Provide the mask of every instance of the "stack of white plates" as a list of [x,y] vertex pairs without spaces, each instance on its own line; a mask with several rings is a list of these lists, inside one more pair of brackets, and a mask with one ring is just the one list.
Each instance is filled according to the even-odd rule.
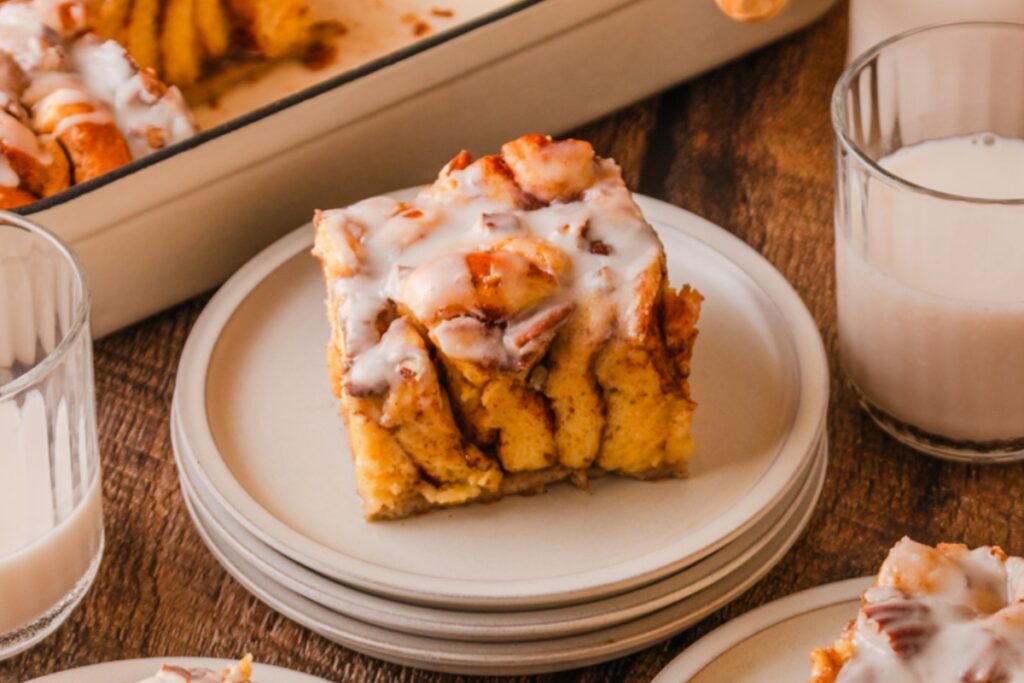
[[313,229],[302,227],[252,260],[221,289],[197,322],[181,359],[171,431],[184,495],[201,536],[224,567],[255,595],[280,613],[339,643],[389,661],[442,671],[490,674],[526,673],[573,668],[621,656],[673,635],[737,597],[777,563],[806,526],[821,489],[826,469],[827,364],[817,328],[796,293],[764,259],[725,231],[670,205],[639,197],[640,204],[664,242],[672,281],[693,283],[706,297],[691,386],[700,406],[694,427],[698,445],[687,481],[643,482],[607,477],[594,481],[592,494],[559,484],[544,495],[434,512],[398,522],[363,522],[344,434],[322,360],[328,336],[318,264],[308,255]]

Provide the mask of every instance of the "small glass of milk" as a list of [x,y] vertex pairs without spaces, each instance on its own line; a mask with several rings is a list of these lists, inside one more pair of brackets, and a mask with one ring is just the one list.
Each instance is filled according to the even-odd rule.
[[89,295],[81,268],[72,253],[49,232],[13,214],[0,211],[0,660],[27,649],[55,630],[79,602],[93,581],[102,555],[103,533],[89,313]]
[[879,426],[901,441],[924,452],[946,458],[992,462],[1024,458],[1024,24],[962,22],[905,32],[871,49],[855,61],[837,83],[832,104],[836,157],[836,258],[840,356],[847,375],[865,409]]

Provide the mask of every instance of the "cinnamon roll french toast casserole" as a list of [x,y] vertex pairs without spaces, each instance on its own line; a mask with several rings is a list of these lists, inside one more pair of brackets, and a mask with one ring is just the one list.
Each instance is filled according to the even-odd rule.
[[[242,54],[252,63],[292,55],[308,46],[313,38],[305,0],[234,0],[231,13],[216,0],[188,0],[187,17],[179,18],[178,0],[168,0],[163,15],[161,0],[136,0],[135,4],[114,0],[0,0],[0,208],[11,209],[57,193],[72,185],[96,178],[133,160],[190,137],[196,131],[186,100],[177,86],[164,83],[155,68],[172,82],[192,87],[202,87],[201,77],[217,78],[218,68]],[[151,35],[160,25],[165,29],[162,54],[153,54]],[[201,32],[204,21],[217,24],[219,32]],[[133,48],[129,50],[108,37],[117,37]],[[116,23],[122,11],[127,24]]]
[[385,195],[315,214],[315,254],[322,264],[332,336],[328,348],[329,375],[348,431],[358,488],[368,520],[400,518],[429,509],[542,491],[547,484],[566,479],[585,487],[589,476],[606,473],[643,479],[683,477],[693,445],[689,429],[695,408],[687,383],[702,297],[688,285],[676,290],[668,284],[664,249],[625,185],[615,162],[598,157],[587,142],[529,135],[505,144],[499,153],[474,160],[464,151],[445,165],[436,181],[406,202]]
[[132,160],[190,136],[195,131],[185,103],[177,89],[162,84],[150,71],[140,70],[132,58],[115,42],[101,42],[88,31],[85,3],[75,0],[7,0],[0,3],[0,201],[0,208],[13,208],[59,192],[73,184],[91,180]]
[[247,655],[235,665],[219,671],[204,668],[200,669],[183,667],[170,664],[163,665],[155,675],[138,683],[255,683],[250,680],[252,673],[252,655]]
[[338,21],[314,21],[308,0],[87,0],[89,9],[90,24],[100,38],[115,40],[124,45],[142,67],[151,69],[161,78],[181,88],[191,104],[215,99],[235,83],[259,74],[278,61],[291,58],[317,59],[342,31]]
[[1008,557],[999,547],[982,547],[971,550],[961,544],[941,544],[934,548],[904,538],[892,549],[883,564],[872,587],[863,594],[861,611],[834,645],[812,653],[812,683],[1015,683],[1024,680],[1024,558]]

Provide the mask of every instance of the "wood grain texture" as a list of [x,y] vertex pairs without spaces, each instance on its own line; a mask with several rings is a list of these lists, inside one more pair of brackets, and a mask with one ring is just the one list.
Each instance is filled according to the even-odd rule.
[[[800,589],[873,571],[889,546],[905,533],[929,543],[955,538],[973,545],[995,543],[1014,553],[1024,552],[1024,498],[1012,492],[1024,489],[1024,466],[976,467],[944,463],[922,457],[884,437],[858,409],[836,366],[832,220],[833,194],[828,99],[842,67],[846,35],[845,5],[840,5],[817,25],[778,44],[574,132],[621,162],[629,185],[705,216],[755,246],[793,283],[817,320],[829,349],[833,374],[830,420],[831,465],[823,497],[806,534],[773,572],[740,599],[685,633],[635,655],[602,666],[518,681],[648,681],[676,654],[707,631],[756,606]],[[96,370],[108,544],[100,575],[89,596],[61,630],[34,650],[0,665],[0,683],[22,681],[51,672],[107,660],[164,655],[231,656],[249,650],[262,660],[344,682],[425,681],[437,683],[470,680],[393,666],[354,653],[317,636],[269,610],[233,581],[204,548],[183,507],[171,453],[168,422],[176,365],[186,336],[206,300],[200,298],[104,340],[96,346]]]

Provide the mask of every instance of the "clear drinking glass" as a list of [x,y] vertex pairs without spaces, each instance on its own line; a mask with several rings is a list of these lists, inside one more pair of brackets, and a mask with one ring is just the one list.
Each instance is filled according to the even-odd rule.
[[877,424],[896,438],[926,453],[954,459],[1001,461],[1024,458],[1024,24],[964,22],[906,32],[876,46],[855,61],[837,83],[832,104],[836,157],[836,258],[841,362],[862,404]]
[[28,648],[55,630],[79,602],[95,578],[102,553],[103,533],[89,314],[89,295],[81,268],[70,251],[54,235],[16,215],[0,211],[0,660]]

